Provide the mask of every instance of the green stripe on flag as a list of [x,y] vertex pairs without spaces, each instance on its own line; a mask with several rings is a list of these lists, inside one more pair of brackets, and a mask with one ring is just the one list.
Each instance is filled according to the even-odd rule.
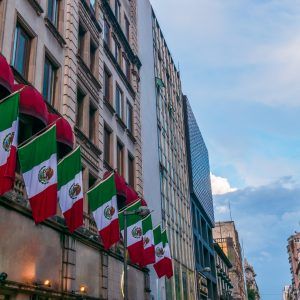
[[89,206],[92,212],[96,210],[103,205],[112,199],[116,194],[116,188],[114,178],[114,174],[112,175],[101,182],[96,186],[94,188],[87,192],[88,198]]
[[152,230],[152,218],[150,213],[149,215],[142,220],[142,222],[143,234],[144,234],[150,230]]
[[80,146],[76,148],[76,149],[61,160],[58,165],[58,190],[63,186],[72,180],[75,176],[76,175],[82,171]]
[[156,226],[153,230],[154,242],[155,245],[157,245],[162,242],[161,230],[161,226],[160,225]]
[[[125,211],[130,212],[137,210],[141,205],[141,200],[139,200],[126,207],[121,211],[119,213],[119,218],[120,230],[123,230],[124,228],[124,216],[123,212]],[[126,217],[127,223],[127,227],[128,227],[135,224],[139,221],[141,220],[141,218],[140,216],[136,214],[131,214],[133,215],[127,215]]]
[[22,171],[24,173],[30,170],[34,167],[47,160],[54,154],[57,152],[56,133],[56,126],[54,125],[49,129],[26,144],[18,149],[19,159]]
[[167,243],[168,245],[168,241],[166,229],[162,231],[161,236],[161,238],[164,248]]
[[2,131],[11,127],[13,122],[14,121],[18,118],[19,106],[19,102],[20,92],[13,94],[1,103],[0,104],[0,131]]

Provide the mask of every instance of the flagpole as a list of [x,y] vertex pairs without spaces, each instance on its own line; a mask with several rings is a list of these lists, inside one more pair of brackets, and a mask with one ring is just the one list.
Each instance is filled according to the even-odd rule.
[[10,94],[4,98],[0,100],[0,105],[2,103],[14,95],[22,91],[25,87],[25,86],[16,91]]
[[127,266],[127,215],[124,210],[124,300],[128,300],[128,284],[127,279],[128,281]]

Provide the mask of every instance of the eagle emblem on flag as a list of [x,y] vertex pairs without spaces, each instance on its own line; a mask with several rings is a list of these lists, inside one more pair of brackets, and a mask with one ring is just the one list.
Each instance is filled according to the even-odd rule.
[[139,227],[135,226],[132,230],[132,236],[137,239],[138,237],[139,239],[142,235],[142,229]]
[[107,206],[104,210],[104,215],[106,219],[111,220],[115,212],[115,208],[112,206]]
[[156,256],[160,258],[164,256],[164,249],[160,247],[157,247],[155,251],[156,255]]
[[77,183],[73,183],[70,188],[69,190],[69,194],[70,198],[75,199],[76,199],[79,194],[80,194],[81,190],[81,186]]
[[10,132],[12,133],[7,134],[4,139],[2,144],[3,148],[6,152],[9,152],[14,138],[15,133],[14,132]]
[[47,184],[53,176],[54,174],[54,170],[50,167],[43,166],[40,170],[38,174],[38,178],[39,182],[43,184]]

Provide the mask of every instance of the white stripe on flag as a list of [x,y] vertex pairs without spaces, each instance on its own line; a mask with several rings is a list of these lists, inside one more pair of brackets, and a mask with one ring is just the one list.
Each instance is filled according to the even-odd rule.
[[155,245],[155,263],[156,263],[163,259],[164,257],[164,251],[162,242],[158,243],[160,244]]
[[8,135],[14,132],[14,135],[13,140],[11,146],[17,146],[18,136],[18,119],[13,122],[11,127],[4,130],[0,132],[0,166],[1,166],[7,163],[7,160],[10,154],[10,151],[6,151],[4,147],[5,145],[5,139],[9,138],[9,136]]
[[149,230],[143,235],[145,240],[146,237],[147,239],[148,237],[149,241],[145,246],[144,244],[144,249],[146,249],[153,246],[154,244],[153,231],[151,230]]
[[[58,193],[59,197],[59,201],[62,212],[63,213],[69,210],[77,200],[79,200],[83,198],[83,193],[82,176],[82,172],[78,172],[80,173],[76,174],[75,178],[73,179],[63,186],[61,188]],[[77,184],[79,185],[81,189],[80,193],[72,198],[71,199],[70,191],[71,187],[76,184]]]
[[[142,221],[138,221],[138,222],[130,226],[128,226],[127,231],[127,245],[130,246],[142,240],[143,239],[142,232]],[[133,236],[134,232],[134,230],[139,230],[139,231],[141,235],[140,237],[135,237]],[[122,232],[124,233],[124,229]]]
[[[117,198],[116,195],[114,195],[111,200],[110,200],[103,205],[101,206],[93,212],[93,214],[95,221],[97,225],[98,230],[101,230],[110,225],[111,222],[118,218],[117,202]],[[113,207],[115,211],[111,219],[106,218],[104,214],[105,209],[111,207]]]
[[[56,153],[53,153],[49,159],[43,162],[36,166],[32,169],[23,174],[24,182],[25,180],[26,190],[29,198],[31,198],[36,195],[40,193],[50,186],[56,183],[57,183],[57,157]],[[53,175],[49,180],[45,180],[43,181],[41,177],[39,179],[39,175],[42,175],[43,171],[46,171],[50,166],[53,171]]]

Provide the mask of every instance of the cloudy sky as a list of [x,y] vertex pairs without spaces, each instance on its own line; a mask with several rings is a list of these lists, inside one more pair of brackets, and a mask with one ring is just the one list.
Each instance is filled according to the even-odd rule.
[[296,230],[300,230],[300,31],[300,0],[151,0],[175,62],[177,62],[181,73],[184,92],[189,98],[199,125],[209,150],[214,194],[216,219],[226,220],[230,218],[228,203],[231,203],[232,217],[236,222],[247,258],[254,265],[263,300],[274,300],[281,299],[283,285],[290,283],[289,265],[286,250],[287,237]]

